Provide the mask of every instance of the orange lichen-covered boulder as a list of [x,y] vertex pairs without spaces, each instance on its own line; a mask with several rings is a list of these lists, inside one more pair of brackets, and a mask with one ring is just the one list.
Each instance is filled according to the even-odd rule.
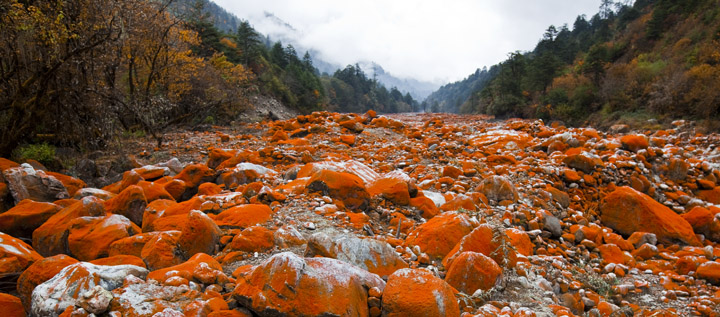
[[178,242],[181,232],[179,231],[163,231],[153,236],[143,246],[141,252],[141,257],[146,264],[148,269],[152,271],[159,269],[168,267],[182,263],[184,259],[178,246]]
[[443,265],[447,268],[451,267],[454,260],[463,252],[469,251],[481,253],[492,258],[497,263],[505,267],[515,267],[517,260],[517,256],[516,252],[512,246],[512,240],[507,237],[502,230],[494,228],[487,224],[482,224],[477,227],[467,235],[462,238],[447,255],[443,260]]
[[198,253],[183,263],[150,272],[147,276],[148,280],[152,279],[164,284],[166,280],[174,276],[179,276],[190,280],[194,280],[200,283],[209,284],[218,283],[218,278],[222,279],[226,278],[222,272],[222,267],[217,261],[207,254],[202,253]]
[[42,259],[43,257],[31,247],[21,240],[0,232],[0,277],[15,276],[19,275],[24,270],[33,263]]
[[[97,292],[110,291],[122,286],[125,279],[130,275],[143,279],[149,271],[141,267],[130,265],[108,266],[95,265],[87,262],[81,262],[67,266],[52,278],[36,287],[32,294],[31,314],[35,316],[57,316],[68,308],[77,304],[83,305],[84,296]],[[99,314],[107,310],[110,301],[106,300],[103,308],[93,305],[82,308],[96,308],[95,313]]]
[[3,316],[8,317],[26,317],[26,311],[20,299],[20,298],[10,295],[11,294],[0,293],[0,307],[2,307],[2,312]]
[[84,217],[78,218],[72,221],[68,230],[67,243],[70,254],[74,257],[82,261],[88,261],[108,256],[109,246],[114,242],[121,239],[129,237],[141,232],[140,228],[125,217],[120,215],[108,215],[103,217]]
[[406,174],[394,171],[377,180],[370,184],[367,190],[371,196],[381,195],[385,199],[389,200],[398,205],[409,205],[411,197],[415,197],[417,194],[417,189]]
[[305,256],[309,257],[318,256],[331,257],[357,266],[372,273],[385,277],[400,269],[409,267],[395,251],[388,243],[372,239],[361,239],[351,236],[342,236],[332,241],[326,234],[319,233],[312,236],[308,244]]
[[113,266],[120,265],[132,265],[141,267],[146,268],[144,261],[140,257],[132,255],[115,255],[110,257],[95,259],[97,260],[90,261],[90,263],[97,265]]
[[720,285],[720,262],[714,261],[709,261],[700,265],[697,269],[697,277],[702,278],[716,285]]
[[643,135],[638,135],[628,134],[630,135],[625,135],[620,138],[620,141],[624,149],[634,152],[636,152],[642,149],[648,149],[649,143],[647,137]]
[[147,202],[151,202],[155,200],[160,199],[174,200],[174,197],[165,189],[164,184],[155,183],[153,182],[141,181],[136,185],[141,187],[144,193]]
[[243,230],[240,234],[236,235],[228,245],[226,250],[250,252],[262,252],[271,249],[274,245],[274,235],[272,231],[260,226],[254,226]]
[[46,172],[47,175],[52,176],[59,180],[63,184],[67,190],[70,197],[74,196],[76,192],[80,189],[85,187],[86,183],[79,179],[66,175],[54,172]]
[[401,269],[392,274],[389,278],[382,295],[382,300],[383,316],[395,317],[404,316],[460,316],[460,311],[459,306],[454,294],[455,290],[447,283],[441,279],[435,276],[429,271],[421,269]]
[[482,193],[490,200],[497,202],[508,200],[514,202],[518,200],[518,191],[506,177],[494,175],[483,180],[477,188],[476,191]]
[[146,243],[147,243],[157,235],[161,232],[149,232],[134,235],[129,237],[118,240],[114,242],[109,246],[108,253],[109,256],[122,255],[132,255],[140,257],[142,250]]
[[569,167],[577,169],[575,170],[580,170],[586,173],[590,173],[595,170],[595,168],[603,164],[601,159],[596,155],[587,152],[583,152],[578,154],[572,154],[567,156],[563,159],[563,163]]
[[105,210],[110,213],[121,215],[126,217],[139,226],[142,226],[143,214],[148,203],[142,187],[135,185],[131,185],[125,189],[116,196],[104,202]]
[[363,180],[359,177],[353,174],[324,169],[317,172],[312,176],[308,182],[307,189],[312,192],[320,192],[323,194],[342,201],[347,208],[354,210],[363,210],[368,207],[370,195],[366,189]]
[[502,274],[502,268],[492,259],[480,253],[474,252],[464,252],[457,256],[448,270],[445,279],[446,282],[461,292],[472,295],[477,290],[481,290],[486,291],[493,287],[496,283],[498,279]]
[[215,171],[203,164],[193,164],[185,167],[179,174],[175,176],[175,179],[181,180],[185,183],[186,189],[183,194],[181,199],[186,199],[194,195],[197,191],[197,187],[201,184],[205,182],[212,182],[215,178]]
[[262,204],[248,204],[244,205],[240,205],[232,207],[223,211],[215,217],[215,222],[220,226],[237,227],[244,228],[265,222],[271,219],[272,211],[269,206]]
[[26,269],[19,277],[17,283],[17,290],[20,298],[25,306],[25,307],[29,311],[31,295],[36,286],[50,279],[66,267],[79,262],[75,259],[64,254],[60,254],[42,259],[35,262]]
[[[694,232],[705,235],[706,238],[716,242],[720,242],[720,221],[717,220],[712,212],[706,208],[698,206],[696,206],[688,212],[682,215],[681,215],[693,228]],[[1,220],[2,215],[0,215]]]
[[528,256],[532,255],[534,246],[527,233],[521,230],[514,228],[509,228],[505,230],[505,233],[509,239],[509,241],[513,246],[518,253],[524,256]]
[[696,246],[700,245],[690,224],[684,219],[665,206],[652,199],[652,198],[629,187],[618,187],[616,190],[604,197],[600,206],[601,215],[600,219],[603,224],[624,235],[628,236],[637,231],[643,231],[656,234],[658,242],[671,244],[680,243]]
[[93,196],[89,196],[59,211],[33,232],[32,237],[32,245],[39,253],[45,256],[50,256],[65,253],[70,253],[67,249],[67,232],[70,227],[73,220],[82,217],[96,217],[105,216],[105,210],[102,201]]
[[185,223],[182,228],[178,243],[179,250],[181,250],[186,259],[198,253],[214,254],[218,242],[221,234],[220,228],[216,225],[214,221],[201,211],[192,210],[188,215]]
[[304,316],[336,315],[341,316],[369,316],[367,289],[375,287],[382,290],[386,283],[378,276],[341,261],[328,258],[303,258],[289,252],[284,252],[273,256],[260,264],[245,271],[237,278],[237,284],[232,296],[243,306],[260,315],[281,315]]
[[6,233],[13,236],[18,237],[28,238],[32,237],[32,232],[39,227],[46,221],[60,210],[61,207],[52,203],[41,202],[37,202],[30,200],[23,200],[17,205],[4,213],[0,214],[0,232]]
[[462,238],[473,230],[478,224],[474,221],[464,214],[453,212],[447,212],[434,217],[425,223],[419,226],[409,233],[404,243],[409,246],[419,246],[423,252],[427,253],[430,257],[441,258],[448,254],[453,248]]

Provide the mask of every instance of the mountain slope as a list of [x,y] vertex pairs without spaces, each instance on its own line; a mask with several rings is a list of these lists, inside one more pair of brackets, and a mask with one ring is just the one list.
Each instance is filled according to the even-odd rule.
[[[499,70],[495,78],[484,87],[474,89],[462,108],[477,113],[484,113],[504,117],[536,117],[563,121],[574,124],[589,123],[608,123],[627,118],[656,118],[669,121],[674,118],[717,119],[720,114],[720,8],[714,0],[673,1],[667,0],[650,1],[637,1],[631,6],[619,4],[611,11],[613,3],[588,20],[583,16],[578,17],[572,28],[550,26],[533,51],[512,53],[508,59],[497,66]],[[464,97],[465,90],[448,97],[457,99]]]

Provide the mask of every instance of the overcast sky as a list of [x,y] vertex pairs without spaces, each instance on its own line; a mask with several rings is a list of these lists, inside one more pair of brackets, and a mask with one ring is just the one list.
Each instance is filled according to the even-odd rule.
[[462,79],[478,68],[493,65],[504,60],[509,52],[517,50],[525,51],[533,49],[548,26],[552,24],[559,26],[567,23],[571,29],[577,15],[586,14],[589,18],[598,11],[600,0],[404,0],[366,0],[360,1],[330,0],[213,0],[218,4],[243,19],[249,20],[257,30],[264,34],[275,34],[286,31],[266,19],[264,12],[269,12],[293,26],[297,32],[291,35],[303,46],[318,50],[324,60],[341,65],[352,64],[359,61],[373,61],[379,64],[388,72],[396,76],[435,82],[441,84]]

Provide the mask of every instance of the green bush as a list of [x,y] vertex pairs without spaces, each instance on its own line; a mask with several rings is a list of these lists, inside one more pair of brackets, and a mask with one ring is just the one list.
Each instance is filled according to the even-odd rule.
[[14,158],[18,161],[25,161],[30,159],[38,161],[44,165],[48,165],[52,163],[55,157],[56,153],[56,148],[53,146],[46,143],[40,144],[31,144],[23,145],[15,149],[13,154]]

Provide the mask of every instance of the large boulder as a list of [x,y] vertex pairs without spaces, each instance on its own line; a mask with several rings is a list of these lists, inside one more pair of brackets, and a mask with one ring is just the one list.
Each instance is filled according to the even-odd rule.
[[514,202],[516,202],[518,198],[518,192],[514,185],[505,177],[496,175],[494,175],[483,180],[475,191],[482,193],[490,200],[497,202],[508,200]]
[[140,228],[124,216],[111,214],[103,217],[84,217],[78,218],[72,221],[68,230],[67,243],[70,254],[82,261],[90,261],[99,258],[109,256],[109,246],[115,241],[132,236],[141,232]]
[[61,181],[54,177],[46,174],[43,170],[36,170],[28,164],[23,164],[19,167],[9,168],[3,171],[3,175],[10,191],[17,204],[24,199],[30,199],[35,201],[48,202],[52,202],[61,199],[69,198],[70,196],[67,190]]
[[234,298],[243,306],[249,308],[258,315],[287,316],[369,316],[367,289],[375,287],[382,290],[386,283],[378,276],[341,261],[328,258],[303,258],[289,252],[277,254],[258,265],[242,273],[237,279],[237,286],[233,293]]
[[308,242],[308,247],[305,255],[308,257],[320,256],[334,258],[357,266],[372,273],[385,277],[400,269],[409,267],[408,265],[392,247],[388,243],[369,238],[365,239],[361,239],[353,236],[341,236],[333,241],[328,236],[323,233],[317,233],[312,236]]
[[43,257],[31,247],[21,240],[0,232],[0,281],[5,282],[9,280],[13,280],[19,276],[26,268],[35,262],[41,260]]
[[425,223],[419,226],[410,232],[405,240],[405,244],[409,246],[419,246],[423,252],[427,253],[430,257],[440,258],[445,257],[465,235],[469,234],[478,224],[473,220],[464,214],[453,212],[447,212],[434,217]]
[[343,202],[347,208],[354,210],[364,210],[368,207],[370,196],[365,187],[365,184],[361,178],[353,174],[341,172],[337,172],[326,169],[315,173],[308,181],[307,189],[312,192],[318,192]]
[[215,222],[220,226],[246,228],[258,224],[263,223],[271,219],[272,211],[269,206],[262,204],[248,204],[244,205],[240,205],[232,207],[223,211],[215,217]]
[[492,259],[480,253],[470,251],[461,253],[453,262],[448,269],[445,281],[458,290],[467,294],[471,295],[477,290],[481,290],[486,291],[492,288],[497,282],[502,273],[502,268]]
[[32,232],[39,227],[51,217],[59,211],[61,207],[52,203],[42,202],[37,202],[30,200],[23,200],[14,207],[0,215],[0,231],[16,237],[28,238],[32,238]]
[[51,217],[42,225],[33,232],[32,237],[32,245],[38,252],[44,256],[50,256],[58,254],[68,254],[67,238],[68,232],[74,219],[82,217],[96,217],[105,216],[105,210],[101,200],[93,196],[89,196],[61,210]]
[[148,272],[145,268],[130,265],[110,266],[102,266],[84,262],[80,262],[66,267],[51,279],[35,287],[32,295],[31,314],[38,316],[52,316],[59,315],[67,308],[80,303],[86,293],[93,291],[98,285],[102,290],[110,291],[123,285],[123,281],[129,274],[144,279]]
[[123,215],[139,226],[142,226],[143,217],[144,211],[148,204],[148,200],[146,198],[142,187],[135,185],[131,185],[126,188],[116,196],[108,200],[104,203],[106,211],[114,214]]
[[460,311],[459,306],[454,294],[454,289],[444,281],[434,275],[429,271],[421,269],[408,269],[399,270],[390,275],[382,296],[383,316],[393,317],[406,316],[460,316]]
[[496,229],[487,224],[482,224],[477,227],[470,233],[462,238],[447,255],[443,260],[443,265],[447,268],[452,267],[454,261],[460,254],[470,251],[480,253],[491,258],[500,265],[506,267],[514,267],[517,261],[517,253],[512,245],[512,241],[503,230]]
[[203,253],[214,254],[218,242],[221,234],[221,230],[212,219],[202,212],[197,210],[192,210],[188,215],[185,223],[181,230],[181,235],[178,242],[178,248],[182,251],[184,256],[188,258],[198,253]]
[[78,263],[78,260],[63,254],[60,254],[42,259],[33,263],[19,276],[17,283],[17,290],[20,298],[25,306],[26,310],[30,310],[30,301],[32,293],[36,286],[41,284],[50,279],[66,267],[73,264]]
[[691,225],[682,217],[650,197],[629,187],[618,187],[611,193],[604,197],[600,205],[601,221],[604,225],[609,227],[623,235],[628,236],[637,231],[649,232],[656,234],[659,243],[674,244],[679,243],[696,246],[701,245],[696,236]]

